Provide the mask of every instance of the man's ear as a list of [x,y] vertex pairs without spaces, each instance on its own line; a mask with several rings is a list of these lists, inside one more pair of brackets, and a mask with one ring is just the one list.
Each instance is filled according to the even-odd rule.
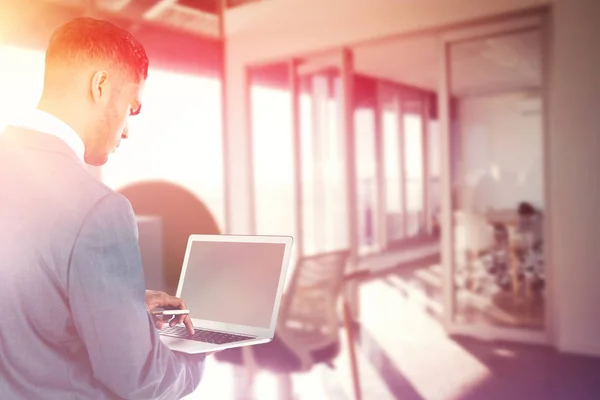
[[91,82],[91,92],[94,103],[99,103],[107,99],[107,87],[108,73],[105,71],[97,71],[93,76]]

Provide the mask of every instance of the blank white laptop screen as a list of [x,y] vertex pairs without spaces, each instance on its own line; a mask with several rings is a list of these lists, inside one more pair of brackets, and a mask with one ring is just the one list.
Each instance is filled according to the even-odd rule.
[[185,300],[193,318],[218,322],[262,328],[269,328],[281,272],[285,248],[285,243],[250,243],[197,241],[192,243],[182,288],[181,297]]

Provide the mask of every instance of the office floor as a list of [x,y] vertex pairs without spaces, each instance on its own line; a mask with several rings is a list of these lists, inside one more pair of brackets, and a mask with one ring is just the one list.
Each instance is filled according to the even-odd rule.
[[[600,398],[600,359],[560,355],[549,348],[501,343],[484,343],[471,339],[448,338],[440,325],[441,305],[436,287],[441,280],[439,266],[406,269],[385,278],[365,282],[361,289],[361,326],[359,330],[359,360],[364,399],[386,400],[391,399],[413,400],[430,399],[448,400],[543,399],[595,400]],[[352,400],[352,388],[346,352],[342,352],[336,361],[334,371],[324,366],[305,374],[294,376],[294,386],[297,400]],[[208,363],[204,379],[197,391],[186,399],[234,400],[232,368],[211,359]],[[256,379],[255,400],[277,400],[277,377],[264,373]]]

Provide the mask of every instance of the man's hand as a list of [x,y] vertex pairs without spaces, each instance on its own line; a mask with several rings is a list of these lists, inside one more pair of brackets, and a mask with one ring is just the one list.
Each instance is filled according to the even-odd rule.
[[[171,296],[166,293],[158,291],[146,290],[145,294],[147,310],[150,312],[156,308],[175,309],[187,309],[186,306],[185,301],[177,297]],[[191,321],[189,315],[176,315],[168,322],[171,327],[181,323],[185,325],[189,334],[194,335],[194,329]],[[162,329],[165,322],[159,316],[153,316],[154,322],[157,329]]]

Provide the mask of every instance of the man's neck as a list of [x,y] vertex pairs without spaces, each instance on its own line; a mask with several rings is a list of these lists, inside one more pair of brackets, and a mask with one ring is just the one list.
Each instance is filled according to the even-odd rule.
[[[45,99],[43,96],[36,108],[58,119],[70,127],[79,137],[85,144],[84,124],[80,123],[81,119],[79,116],[84,114],[77,111],[78,107],[76,106],[71,107],[69,102],[62,100],[53,100]],[[58,103],[60,106],[56,107]]]

